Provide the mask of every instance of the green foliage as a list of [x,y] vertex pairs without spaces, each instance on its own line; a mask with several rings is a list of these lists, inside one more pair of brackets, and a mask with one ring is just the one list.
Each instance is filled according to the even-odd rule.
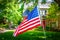
[[[18,21],[22,22],[20,21],[22,21],[22,15],[21,15],[23,11],[24,8],[19,8],[18,0],[1,0],[0,3],[0,24],[4,23],[5,23],[4,26],[5,24],[9,25],[9,22],[14,22],[12,23],[18,25]],[[25,7],[23,5],[20,6]],[[23,4],[24,4],[24,3],[23,2]],[[18,12],[18,10],[19,10],[19,11]],[[2,25],[0,25],[0,26],[1,26]]]
[[37,27],[39,28],[35,28],[36,31],[43,31],[43,30],[42,26]]
[[[11,31],[7,32],[1,34],[0,32],[0,40],[45,40],[45,37],[43,32],[37,31],[29,31],[19,35],[20,36],[14,37],[13,36],[13,32]],[[60,32],[46,32],[46,40],[59,40],[60,38]]]
[[58,16],[60,15],[59,10],[58,4],[57,3],[52,3],[50,6],[49,10],[48,8],[48,15],[46,17],[48,22],[47,29],[47,31],[49,27],[49,30],[54,31],[59,31],[59,29],[58,29],[56,24],[57,22],[55,21],[58,21]]
[[48,8],[48,13],[49,13],[47,17],[48,18],[56,18],[57,16],[57,14],[56,14],[58,10],[59,7],[58,6],[56,3],[52,3],[50,6],[49,10]]
[[29,3],[31,2],[38,3],[38,0],[20,0],[20,2],[24,2],[28,4]]

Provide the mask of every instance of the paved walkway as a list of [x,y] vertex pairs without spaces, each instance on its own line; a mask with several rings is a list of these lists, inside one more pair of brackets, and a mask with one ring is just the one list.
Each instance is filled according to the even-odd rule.
[[3,30],[5,31],[0,31],[0,33],[2,33],[10,31],[15,31],[13,30]]
[[5,32],[11,31],[15,31],[13,30],[5,30]]

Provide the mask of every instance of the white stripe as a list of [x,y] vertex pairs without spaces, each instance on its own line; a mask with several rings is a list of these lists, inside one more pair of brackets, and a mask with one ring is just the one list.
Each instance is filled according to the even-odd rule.
[[18,29],[23,25],[21,24],[27,21],[27,20],[28,19],[24,20],[23,21],[19,26],[18,24],[18,28],[16,29]]
[[22,21],[26,22],[28,20],[26,19]]
[[23,32],[23,31],[35,26],[41,23],[39,22],[26,28],[19,31],[18,32],[18,33]]
[[35,19],[39,18],[40,17],[36,17],[28,21],[23,24],[19,25],[21,26],[29,22],[30,21],[34,20]]
[[41,21],[39,20],[40,19],[36,20],[27,24],[23,26],[22,24],[22,27],[19,29],[21,29],[27,26],[36,22]]

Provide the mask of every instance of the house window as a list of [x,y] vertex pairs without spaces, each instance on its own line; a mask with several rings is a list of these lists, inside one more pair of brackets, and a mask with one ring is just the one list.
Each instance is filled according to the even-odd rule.
[[46,10],[40,10],[40,14],[43,16],[47,15],[46,14]]

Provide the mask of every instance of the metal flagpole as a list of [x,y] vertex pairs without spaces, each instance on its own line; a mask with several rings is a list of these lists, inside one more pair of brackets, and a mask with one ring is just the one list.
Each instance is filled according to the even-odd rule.
[[44,18],[45,16],[42,17],[41,15],[42,20],[41,18],[42,22],[41,20],[42,24],[42,26],[45,38],[45,40],[46,40],[46,36],[45,27],[45,19]]
[[[38,8],[39,8],[37,5],[38,9],[37,7],[38,11],[38,14],[41,22],[40,23],[41,25],[42,21],[42,17]],[[43,28],[44,36],[46,37],[46,31],[45,33],[44,25]],[[45,40],[47,39],[45,37]]]

